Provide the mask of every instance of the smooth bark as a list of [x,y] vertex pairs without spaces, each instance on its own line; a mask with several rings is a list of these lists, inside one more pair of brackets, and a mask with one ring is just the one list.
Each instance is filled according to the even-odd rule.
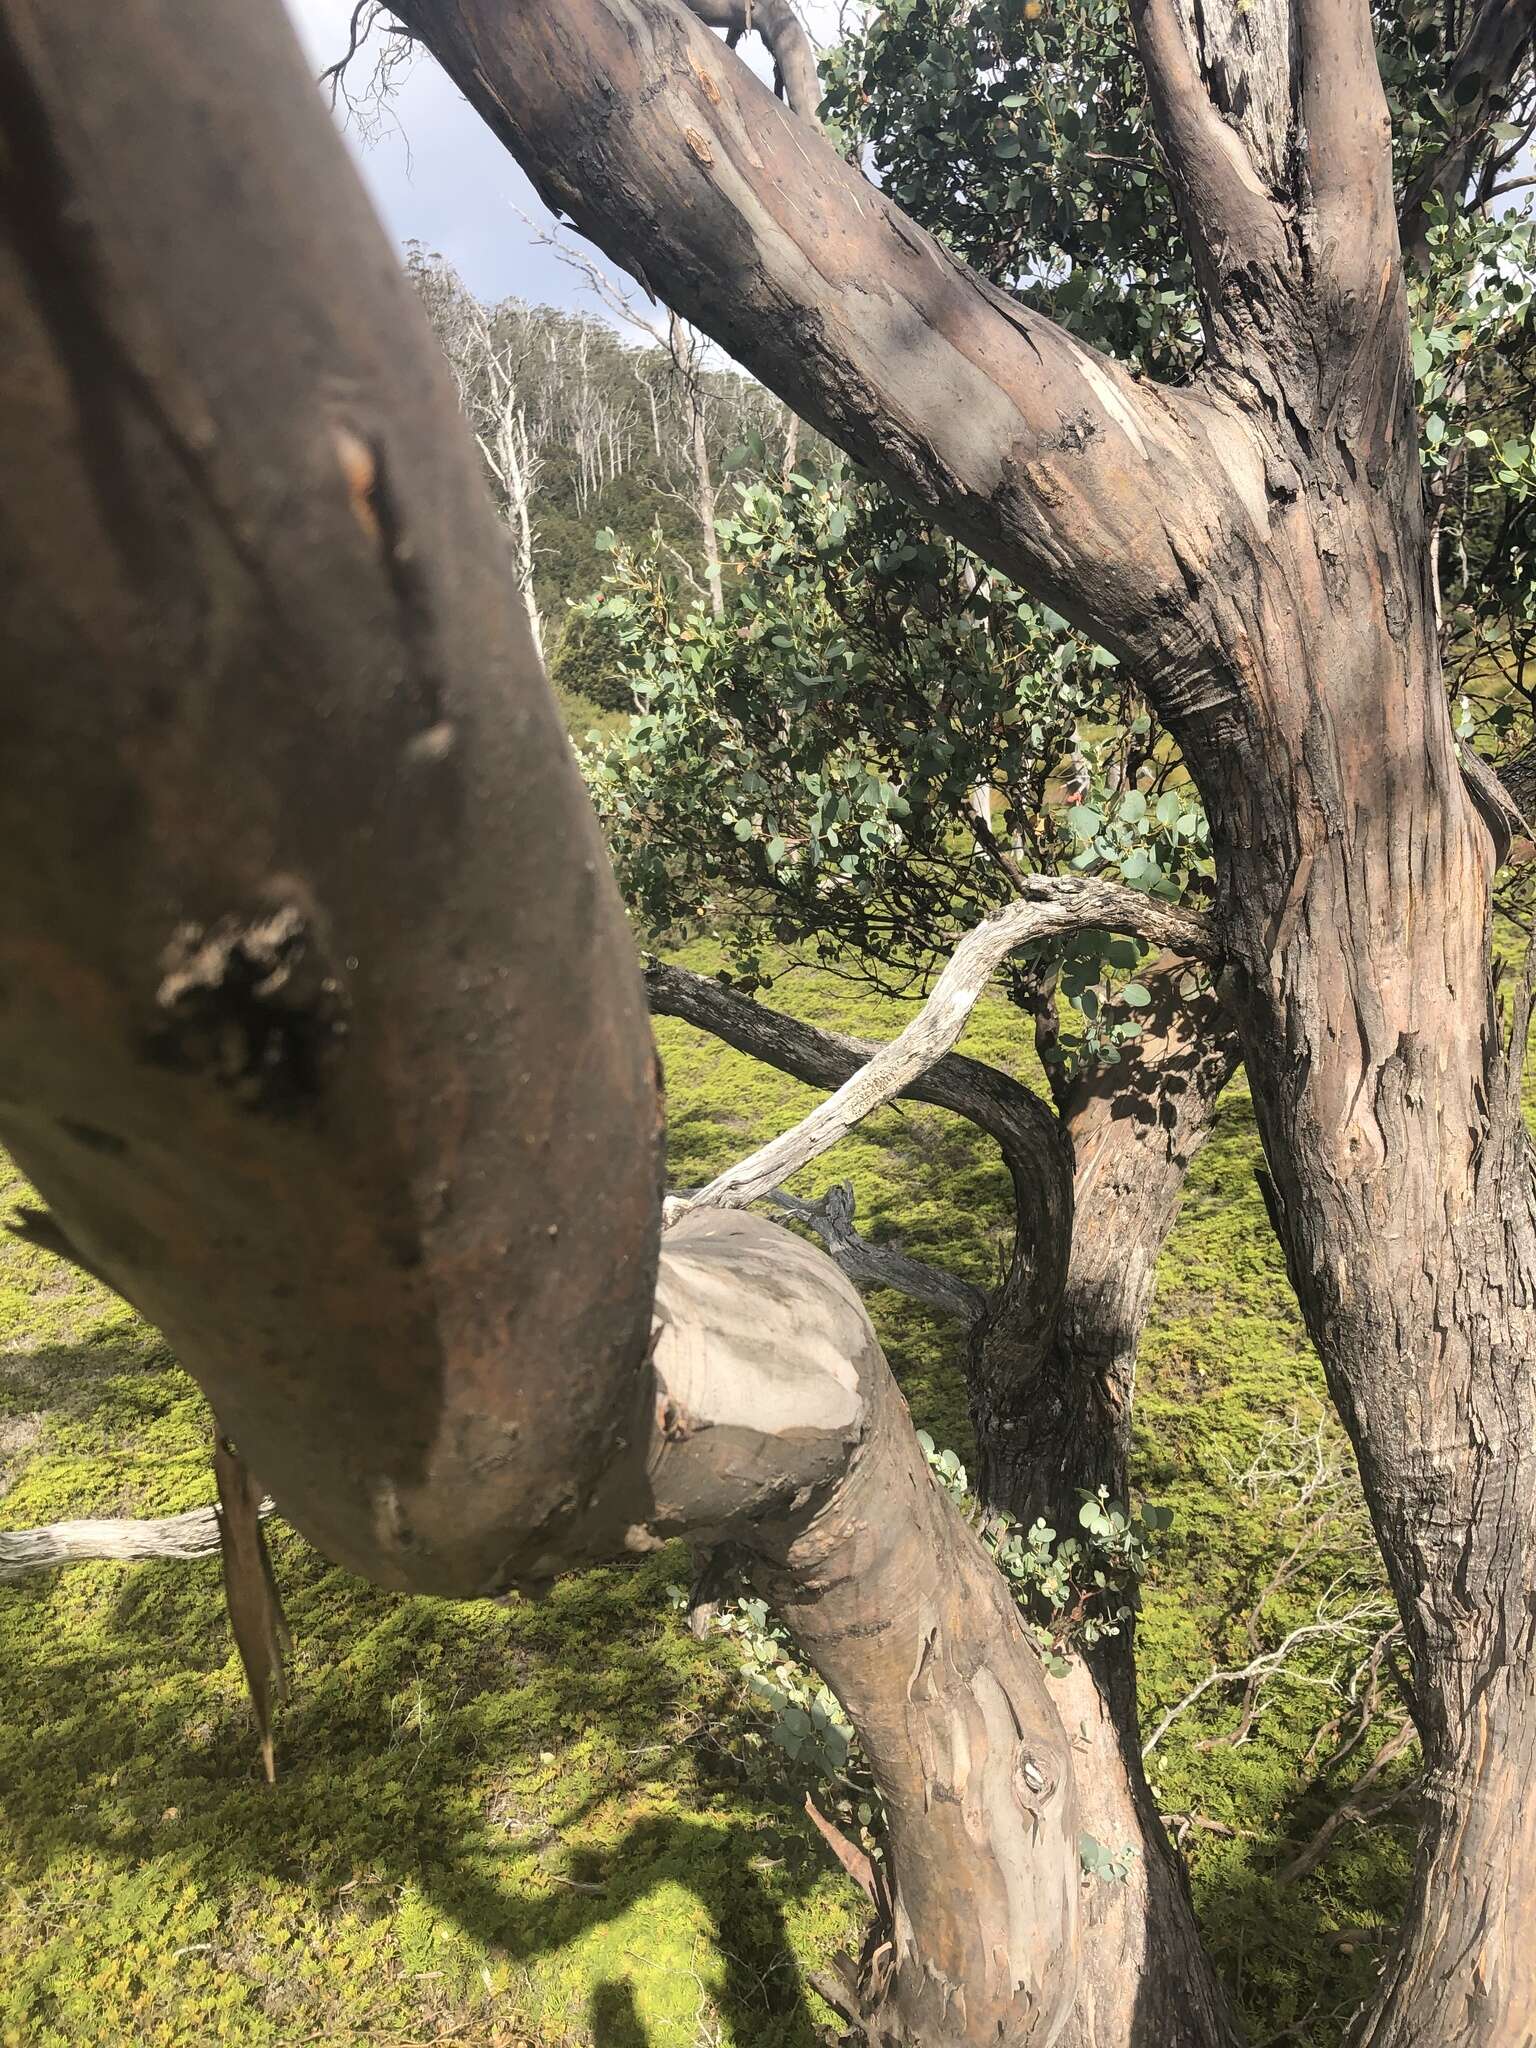
[[[18,862],[0,935],[0,1128],[80,1256],[164,1330],[290,1518],[331,1555],[387,1585],[473,1595],[682,1537],[744,1549],[794,1635],[848,1708],[885,1799],[889,1830],[887,1924],[857,1993],[871,2039],[894,2048],[1048,2048],[1074,1995],[1079,1887],[1072,1760],[1023,1619],[956,1507],[934,1482],[858,1298],[826,1256],[763,1219],[700,1213],[675,1224],[660,1255],[659,1118],[639,974],[580,784],[436,350],[310,85],[278,0],[195,17],[175,0],[128,0],[116,10],[15,0],[0,9],[0,475],[0,568],[13,599],[2,663],[11,747],[0,807]],[[241,1555],[258,1670],[268,1627],[255,1551]]]
[[401,11],[545,192],[848,450],[1129,663],[1177,740],[1211,816],[1230,984],[1293,1280],[1347,1426],[1408,1633],[1430,1773],[1430,1816],[1413,1908],[1369,2034],[1374,2048],[1521,2048],[1536,2028],[1536,1969],[1521,1938],[1518,1903],[1536,1893],[1536,1830],[1521,1792],[1536,1732],[1529,1596],[1536,1468],[1531,1362],[1536,1275],[1528,1147],[1515,1110],[1491,1002],[1489,890],[1501,822],[1463,780],[1444,699],[1435,635],[1386,104],[1374,63],[1368,0],[1246,0],[1242,6],[1137,0],[1133,13],[1147,84],[1200,284],[1209,360],[1188,390],[1139,385],[1043,320],[977,282],[764,92],[670,0],[536,0],[516,9],[415,0]]

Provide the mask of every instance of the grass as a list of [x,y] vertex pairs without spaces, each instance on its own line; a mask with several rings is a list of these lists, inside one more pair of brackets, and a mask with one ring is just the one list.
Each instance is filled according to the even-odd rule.
[[[292,1703],[279,1718],[280,1783],[265,1790],[213,1565],[76,1566],[0,1592],[0,1788],[7,1828],[0,1849],[0,2043],[5,2048],[94,2048],[94,2044],[470,2043],[480,2048],[811,2048],[825,2019],[804,1974],[857,1933],[857,1901],[764,1759],[728,1654],[682,1629],[666,1591],[687,1567],[677,1553],[560,1583],[544,1602],[477,1606],[395,1599],[350,1580],[280,1527],[273,1548],[296,1643]],[[1142,1635],[1144,1705],[1154,1715],[1244,1642],[1241,1621],[1289,1540],[1296,1510],[1283,1485],[1242,1496],[1233,1483],[1275,1433],[1327,1417],[1320,1374],[1299,1326],[1253,1179],[1256,1145],[1246,1097],[1229,1094],[1164,1261],[1139,1394],[1137,1485],[1179,1516],[1149,1593]],[[1335,2043],[1401,1903],[1408,1857],[1400,1824],[1348,1831],[1312,1879],[1288,1886],[1277,1875],[1335,1797],[1312,1786],[1307,1744],[1334,1706],[1323,1656],[1276,1690],[1250,1741],[1231,1744],[1236,1702],[1220,1690],[1176,1723],[1155,1764],[1163,1805],[1213,1822],[1188,1836],[1197,1903],[1258,2040],[1296,2024],[1300,2043]],[[0,1526],[20,1527],[86,1513],[164,1513],[212,1499],[204,1407],[159,1340],[108,1294],[28,1246],[0,1244]],[[853,1180],[862,1228],[987,1281],[1007,1240],[1006,1180],[982,1138],[938,1111],[910,1108],[873,1119],[797,1185]],[[668,1078],[673,1178],[701,1180],[797,1116],[812,1094],[680,1024],[659,1027]],[[920,1427],[967,1451],[957,1332],[910,1302],[880,1295],[870,1304]],[[1376,1585],[1357,1498],[1345,1491],[1336,1521],[1265,1614],[1266,1639],[1307,1615],[1337,1572]],[[897,1006],[809,970],[783,979],[773,1000],[858,1033],[889,1035]],[[1027,1074],[1015,1015],[994,1001],[977,1012],[965,1048]]]

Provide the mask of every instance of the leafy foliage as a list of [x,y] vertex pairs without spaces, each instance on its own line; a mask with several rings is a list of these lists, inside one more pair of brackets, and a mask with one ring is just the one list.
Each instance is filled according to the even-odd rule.
[[1423,423],[1423,460],[1434,515],[1448,680],[1459,701],[1458,727],[1464,739],[1476,735],[1497,755],[1529,739],[1536,694],[1536,424],[1530,397],[1536,366],[1536,222],[1528,215],[1439,217],[1427,232],[1428,268],[1413,286],[1413,362]]
[[830,109],[845,139],[866,148],[877,173],[899,202],[990,279],[1130,363],[1164,376],[1191,369],[1201,353],[1191,271],[1131,43],[1129,12],[1119,0],[1054,0],[1050,6],[997,0],[888,0],[828,56],[824,72]]
[[[1022,871],[1093,871],[1166,897],[1180,897],[1210,871],[1205,822],[1187,779],[1111,658],[864,477],[836,464],[744,486],[719,528],[731,595],[717,621],[656,562],[602,535],[610,573],[583,617],[608,638],[637,709],[627,728],[587,751],[587,772],[624,889],[651,943],[665,946],[706,927],[727,947],[735,979],[751,989],[768,979],[767,948],[809,940],[821,962],[895,992],[925,979],[968,927],[1014,894]],[[1016,999],[1038,1012],[1055,977],[1078,1014],[1077,1055],[1113,1058],[1145,1003],[1136,944],[1093,932],[1022,957],[1008,970]]]
[[1006,1511],[985,1512],[969,1490],[966,1469],[952,1450],[937,1450],[925,1431],[918,1439],[936,1476],[966,1514],[1030,1622],[1048,1671],[1062,1676],[1076,1649],[1119,1634],[1140,1608],[1140,1584],[1149,1569],[1154,1541],[1172,1526],[1172,1511],[1147,1503],[1135,1512],[1109,1497],[1107,1488],[1083,1492],[1078,1521],[1080,1533],[1063,1537],[1039,1518],[1026,1530]]

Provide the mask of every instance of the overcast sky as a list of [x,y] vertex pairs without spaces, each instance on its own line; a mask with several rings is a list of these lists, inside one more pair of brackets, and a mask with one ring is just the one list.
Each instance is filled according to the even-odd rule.
[[[365,141],[354,121],[345,125],[348,142],[388,230],[399,244],[414,238],[447,257],[476,295],[491,301],[510,294],[561,305],[580,303],[578,279],[550,252],[537,246],[519,210],[546,222],[549,218],[525,177],[432,59],[418,54],[400,78],[378,135]],[[289,10],[317,74],[346,50],[352,0],[288,0]],[[370,47],[353,60],[353,91],[362,95],[374,64]]]
[[[547,224],[550,218],[525,177],[431,58],[421,53],[400,78],[378,135],[365,141],[354,121],[343,129],[387,228],[399,244],[414,239],[443,254],[478,296],[489,301],[513,294],[535,301],[600,311],[578,277],[549,250],[539,246],[522,213]],[[317,74],[345,52],[353,0],[287,0],[289,10]],[[353,60],[354,92],[362,95],[373,68],[372,50],[366,48]],[[803,11],[812,24],[825,15],[829,33],[836,14],[830,0],[816,0]],[[749,57],[760,47],[753,38],[743,43],[742,54]]]

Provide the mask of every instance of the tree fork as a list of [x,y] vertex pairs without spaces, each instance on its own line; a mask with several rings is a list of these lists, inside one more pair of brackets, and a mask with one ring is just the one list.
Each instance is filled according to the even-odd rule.
[[[1218,1097],[1238,1062],[1232,1019],[1212,989],[1181,994],[1190,962],[1166,953],[1141,975],[1152,996],[1141,1037],[1120,1068],[1094,1071],[1067,1090],[1061,1122],[1007,1074],[948,1052],[910,1081],[903,1093],[963,1115],[996,1138],[1014,1179],[1016,1245],[1008,1274],[972,1325],[969,1381],[982,1497],[1028,1522],[1039,1513],[1063,1529],[1073,1526],[1082,1491],[1104,1486],[1125,1499],[1136,1354],[1150,1305],[1157,1258],[1176,1217],[1187,1170],[1209,1133]],[[1166,1837],[1142,1767],[1133,1638],[1128,1633],[1088,1649],[1050,1684],[1065,1726],[1077,1731],[1081,1824],[1098,1841],[1135,1850],[1124,1886],[1094,1886],[1086,1898],[1079,1998],[1060,2038],[1071,2048],[1230,2048],[1237,2026],[1199,1937],[1181,1860]],[[844,1084],[878,1049],[810,1026],[688,971],[658,962],[645,976],[653,1011],[685,1019],[753,1057],[821,1088]],[[1060,1188],[1063,1137],[1073,1156],[1070,1189]],[[1045,1253],[1052,1243],[1069,1246],[1065,1270]]]

